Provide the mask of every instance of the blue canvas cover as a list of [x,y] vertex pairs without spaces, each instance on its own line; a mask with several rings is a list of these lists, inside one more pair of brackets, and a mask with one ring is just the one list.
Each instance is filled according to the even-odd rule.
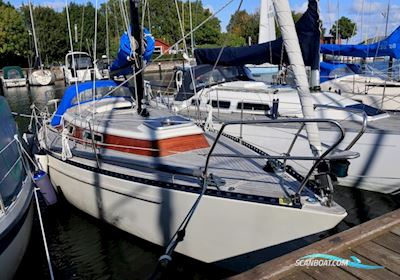
[[99,80],[94,83],[91,81],[69,86],[65,91],[61,102],[58,108],[51,121],[52,127],[60,125],[63,114],[70,108],[77,105],[72,102],[75,97],[79,94],[89,89],[92,89],[95,83],[95,88],[108,87],[113,87],[117,86],[117,82],[110,80]]
[[390,36],[383,40],[372,44],[362,45],[363,44],[355,45],[348,45],[326,44],[322,44],[320,52],[324,54],[338,55],[347,56],[359,57],[363,58],[372,57],[377,57],[388,56],[396,59],[400,59],[400,27],[398,27]]
[[[120,44],[118,52],[117,57],[113,62],[111,66],[111,71],[119,71],[115,74],[122,75],[131,74],[133,69],[129,66],[134,62],[130,59],[133,55],[130,44],[128,33],[124,32],[120,39]],[[145,49],[143,55],[143,61],[149,62],[153,53],[155,46],[155,39],[145,27],[142,33],[144,33]]]
[[[244,47],[228,47],[224,48],[217,64],[228,66],[251,64],[257,64],[269,63],[279,65],[282,61],[285,65],[289,63],[286,51],[282,54],[282,37],[270,42]],[[319,69],[320,26],[318,7],[318,3],[314,0],[309,0],[307,11],[303,15],[296,24],[296,28],[305,65],[310,67],[314,70]],[[194,53],[196,58],[197,64],[214,64],[221,52],[221,48],[210,48],[206,49],[196,49]]]

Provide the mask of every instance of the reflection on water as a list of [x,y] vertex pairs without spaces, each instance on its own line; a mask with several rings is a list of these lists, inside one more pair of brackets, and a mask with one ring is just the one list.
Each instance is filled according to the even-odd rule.
[[[44,209],[44,219],[46,233],[56,279],[145,279],[153,272],[159,256],[163,253],[162,248],[134,237],[106,224],[88,216],[62,200],[60,204],[50,208]],[[219,279],[238,271],[242,271],[267,260],[286,253],[376,217],[400,207],[400,196],[391,196],[337,186],[335,190],[335,200],[347,210],[349,215],[334,229],[271,248],[258,251],[248,255],[221,262],[216,265],[206,265],[176,254],[171,269],[167,273],[166,279]],[[54,86],[6,89],[4,93],[13,111],[20,113],[31,114],[30,104],[34,103],[39,109],[44,109],[48,101],[52,99],[61,99],[64,85],[59,83]],[[17,279],[49,279],[47,266],[38,223],[35,223],[32,238],[27,253],[17,274]],[[29,118],[16,117],[21,129],[25,131],[29,123]],[[264,223],[269,221],[259,221]]]

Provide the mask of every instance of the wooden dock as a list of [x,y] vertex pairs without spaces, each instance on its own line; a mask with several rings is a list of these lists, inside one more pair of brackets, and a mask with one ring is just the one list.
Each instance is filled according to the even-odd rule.
[[[315,279],[319,280],[340,279],[381,279],[385,280],[400,279],[400,209],[394,211],[352,228],[275,259],[269,261],[241,274],[231,277],[232,280],[262,279],[311,280]],[[384,269],[373,269],[369,270],[349,267],[348,266],[326,267],[314,267],[296,266],[296,260],[307,255],[315,253],[328,254],[348,259],[352,256],[359,258],[363,264],[372,265],[384,266]]]

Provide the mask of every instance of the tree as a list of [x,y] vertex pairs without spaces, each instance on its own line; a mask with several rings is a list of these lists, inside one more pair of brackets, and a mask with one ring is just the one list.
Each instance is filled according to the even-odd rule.
[[356,24],[346,17],[342,17],[337,21],[335,22],[330,30],[330,34],[336,39],[336,35],[338,32],[338,37],[342,39],[348,39],[357,34],[357,28]]
[[[68,43],[65,29],[66,23],[66,19],[62,17],[62,14],[55,11],[51,8],[38,6],[33,8],[33,14],[36,34],[38,41],[39,54],[44,64],[47,61],[51,62],[58,61],[63,61],[64,57],[68,50]],[[32,35],[32,25],[29,12],[29,6],[21,6],[21,12],[24,18],[25,24]],[[34,52],[33,36],[30,37],[30,50],[33,56]]]
[[4,63],[13,60],[10,58],[20,57],[24,57],[29,55],[28,46],[28,30],[27,30],[22,16],[18,12],[15,8],[8,4],[4,4],[3,2],[0,2],[0,60]]
[[237,47],[246,45],[246,40],[242,37],[236,34],[232,33],[222,33],[220,39],[220,40],[218,43],[219,46],[223,46],[221,45],[228,46]]
[[[244,39],[244,42],[248,42],[247,41],[250,36],[252,42],[258,42],[259,24],[260,17],[259,12],[254,13],[250,14],[245,10],[241,10],[236,12],[231,17],[227,29],[228,33],[234,34],[236,37],[240,37]],[[235,38],[232,35],[231,38]]]

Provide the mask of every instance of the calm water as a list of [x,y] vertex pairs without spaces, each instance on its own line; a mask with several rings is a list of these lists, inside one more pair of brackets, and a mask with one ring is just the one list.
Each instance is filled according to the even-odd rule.
[[[56,279],[145,279],[153,273],[157,261],[163,250],[159,247],[134,237],[89,216],[76,209],[62,199],[57,206],[42,209],[49,247]],[[400,196],[390,196],[340,187],[336,187],[335,200],[348,210],[349,216],[334,229],[289,243],[260,251],[214,265],[206,265],[179,255],[175,255],[173,264],[163,277],[167,279],[219,279],[251,267],[257,264],[338,232],[344,230],[393,210],[400,207]],[[43,108],[48,100],[62,97],[63,83],[51,87],[21,88],[5,90],[4,94],[8,100],[11,108],[16,112],[30,114],[30,104],[35,103],[39,108]],[[44,279],[48,278],[47,266],[39,228],[36,220],[31,241],[26,255],[16,277],[18,279],[32,278],[37,279]],[[16,117],[21,129],[25,131],[29,124],[29,118]]]

